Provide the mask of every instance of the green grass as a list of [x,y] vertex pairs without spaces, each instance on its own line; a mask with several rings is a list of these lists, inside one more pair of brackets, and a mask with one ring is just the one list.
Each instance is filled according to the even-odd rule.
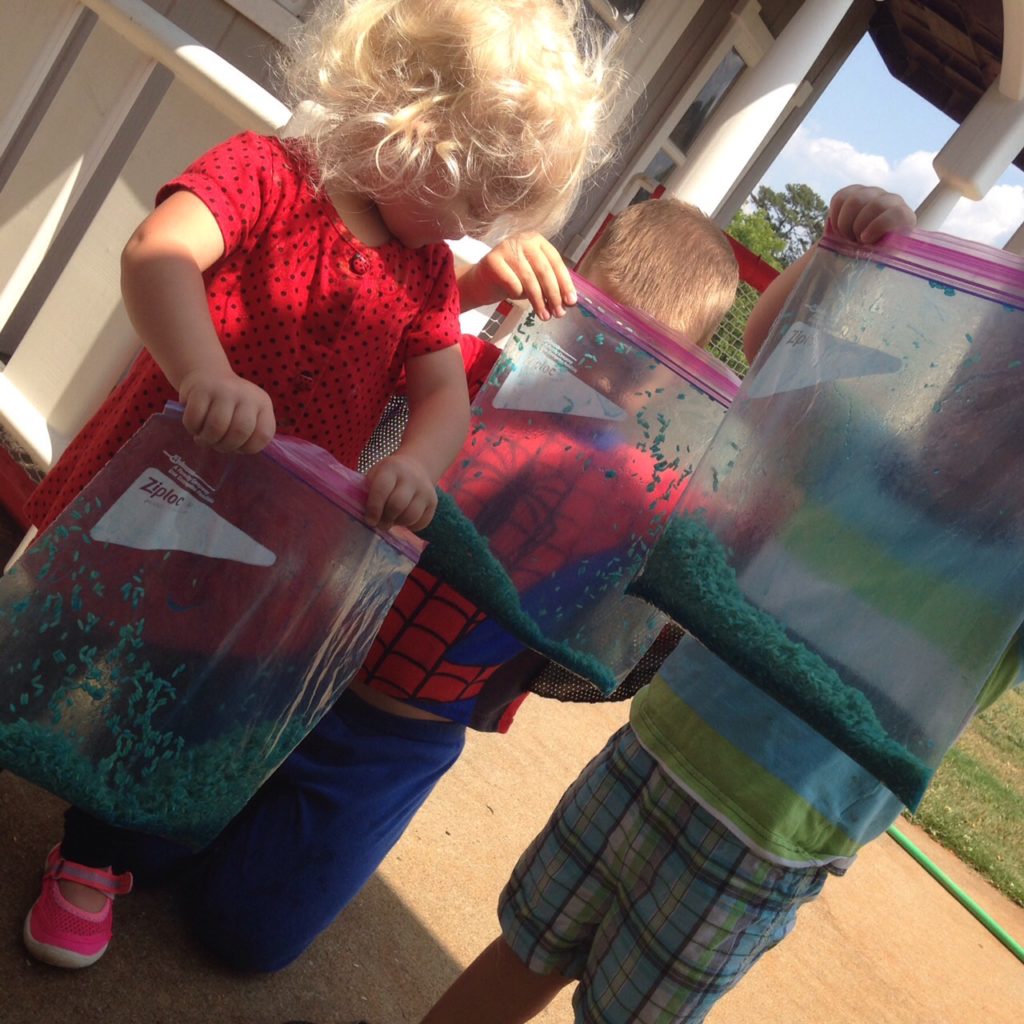
[[1024,691],[1011,690],[973,721],[944,760],[916,814],[909,819],[924,828],[934,838],[984,875],[993,885],[1013,901],[1024,906]]

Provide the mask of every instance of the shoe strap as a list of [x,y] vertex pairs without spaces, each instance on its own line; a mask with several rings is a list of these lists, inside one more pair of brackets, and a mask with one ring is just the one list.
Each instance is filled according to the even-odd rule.
[[133,883],[132,872],[116,873],[106,869],[96,868],[59,858],[47,868],[46,876],[58,880],[66,880],[78,883],[109,896],[124,895],[131,891]]

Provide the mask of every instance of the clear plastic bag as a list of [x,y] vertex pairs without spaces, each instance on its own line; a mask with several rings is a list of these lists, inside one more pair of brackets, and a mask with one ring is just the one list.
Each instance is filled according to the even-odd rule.
[[1024,411],[1024,259],[945,235],[915,231],[863,249],[827,233],[768,337],[739,395],[703,458],[661,543],[630,590],[651,600],[737,669],[796,712],[913,808],[937,766],[975,708],[980,690],[1024,618],[1024,476],[1020,450]]
[[[574,278],[580,302],[562,318],[542,322],[530,314],[506,344],[503,354],[475,399],[469,439],[441,483],[509,577],[494,584],[494,592],[511,585],[525,614],[534,620],[545,637],[582,655],[566,665],[606,688],[625,677],[655,639],[666,619],[646,605],[625,595],[625,588],[659,537],[697,459],[720,422],[740,382],[724,365],[648,318],[617,304],[583,279]],[[472,661],[474,643],[489,656],[506,640],[502,626],[534,645],[512,622],[499,601],[486,601],[487,580],[476,580],[473,598],[493,618],[468,636],[458,655]],[[444,578],[459,590],[458,564]],[[561,661],[557,647],[544,646],[544,653]]]
[[153,416],[0,581],[0,764],[115,825],[152,832],[199,847],[211,840],[329,708],[355,673],[393,600],[422,550],[422,542],[404,531],[378,532],[363,524],[364,479],[309,442],[279,436],[259,456],[226,456],[194,444],[181,425],[179,409]]

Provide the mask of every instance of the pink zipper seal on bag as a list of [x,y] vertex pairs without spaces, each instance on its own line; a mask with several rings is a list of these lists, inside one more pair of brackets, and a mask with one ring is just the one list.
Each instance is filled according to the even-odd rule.
[[726,407],[731,404],[741,385],[740,378],[714,357],[665,325],[638,311],[625,306],[613,299],[587,280],[570,271],[582,309],[610,329],[626,337],[633,343],[673,371],[677,375]]
[[819,244],[823,249],[845,256],[867,260],[1016,308],[1024,308],[1024,257],[980,243],[946,234],[919,229],[890,233],[873,245],[866,245],[838,236],[829,224]]
[[[277,435],[259,455],[267,457],[357,520],[410,560],[417,563],[427,543],[410,531],[400,526],[385,530],[365,524],[365,509],[368,490],[365,476],[341,464],[325,450],[308,441],[288,435]],[[184,408],[179,402],[166,402],[163,413],[180,417]]]

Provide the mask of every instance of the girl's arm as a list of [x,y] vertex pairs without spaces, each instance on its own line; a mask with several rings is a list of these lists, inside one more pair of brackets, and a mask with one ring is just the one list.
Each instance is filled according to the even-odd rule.
[[576,303],[576,294],[568,270],[557,249],[538,232],[528,231],[510,237],[498,244],[476,264],[471,264],[458,271],[460,300],[462,312],[507,299],[527,299],[541,320],[564,315],[565,306]]
[[121,288],[126,310],[142,341],[180,397],[185,407],[183,423],[197,441],[224,452],[259,452],[273,437],[276,427],[271,400],[261,388],[237,376],[232,369],[209,315],[203,272],[224,255],[224,242],[215,218],[202,201],[186,190],[173,193],[136,229],[123,252],[121,262]]
[[455,346],[409,359],[406,364],[406,390],[409,407],[409,420],[399,449],[391,456],[374,465],[367,474],[369,489],[366,511],[367,523],[386,528],[398,524],[417,531],[426,527],[435,513],[437,502],[435,485],[460,450],[468,433],[470,414],[465,372],[459,346]]

